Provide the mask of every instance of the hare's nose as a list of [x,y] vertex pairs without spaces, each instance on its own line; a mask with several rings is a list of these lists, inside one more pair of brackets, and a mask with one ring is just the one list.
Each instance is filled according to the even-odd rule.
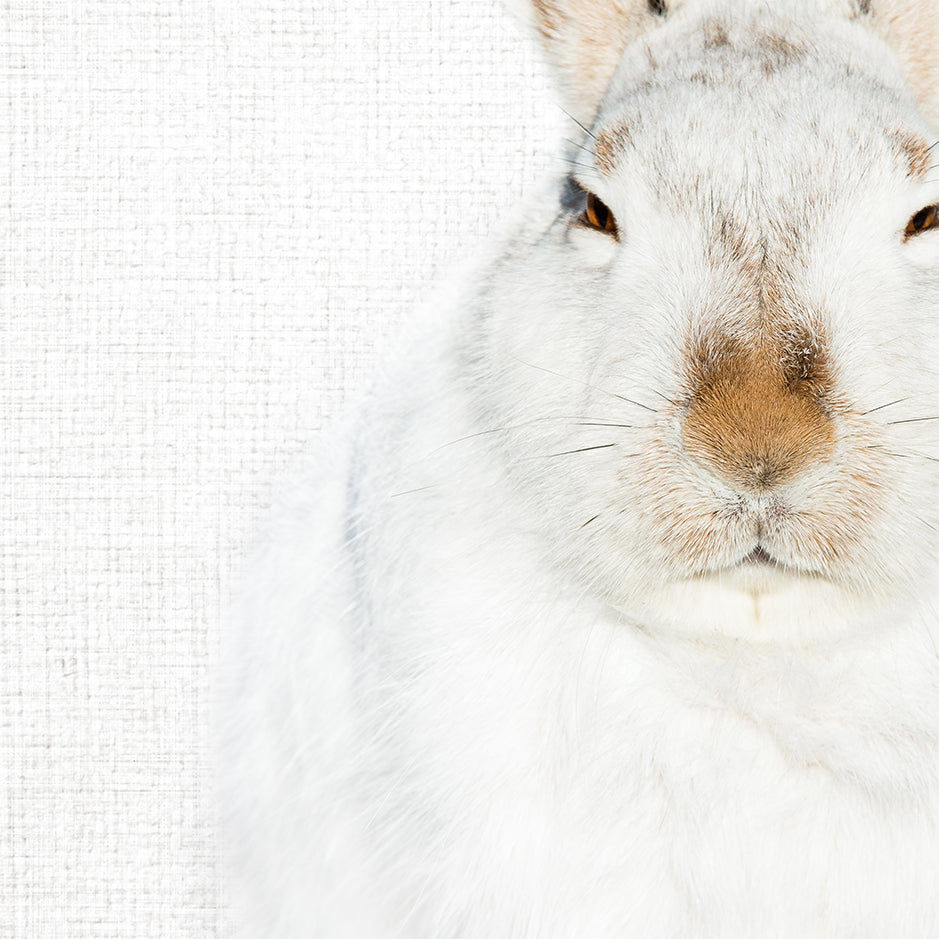
[[827,380],[822,363],[809,346],[789,351],[763,338],[747,344],[736,341],[709,343],[690,356],[691,400],[681,428],[685,452],[736,487],[752,491],[766,491],[787,482],[805,470],[831,456],[835,445],[834,429],[824,403]]

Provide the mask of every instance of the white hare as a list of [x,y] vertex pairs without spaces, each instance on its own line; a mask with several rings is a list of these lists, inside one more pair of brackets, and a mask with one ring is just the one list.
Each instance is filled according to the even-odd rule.
[[340,438],[331,438],[280,506],[249,568],[223,705],[225,805],[241,901],[253,936],[328,939],[703,939],[714,937],[939,937],[939,189],[930,124],[939,117],[939,5],[933,0],[533,0],[527,13],[558,73],[566,107],[583,126],[568,175],[519,209],[516,230],[466,284],[450,310],[434,310]]

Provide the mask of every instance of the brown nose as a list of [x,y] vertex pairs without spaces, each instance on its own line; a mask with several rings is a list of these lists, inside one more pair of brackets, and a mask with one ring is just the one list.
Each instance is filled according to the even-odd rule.
[[692,397],[682,428],[685,451],[737,487],[759,491],[780,485],[831,454],[835,443],[833,428],[825,406],[828,379],[822,354],[815,343],[790,339],[786,344],[760,338],[745,343],[739,340],[701,343],[689,356]]

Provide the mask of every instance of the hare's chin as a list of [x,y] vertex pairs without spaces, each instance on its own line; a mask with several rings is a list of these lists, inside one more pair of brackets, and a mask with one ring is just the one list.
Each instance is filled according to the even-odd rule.
[[784,562],[777,558],[764,545],[757,545],[750,552],[736,560],[706,573],[702,577],[716,580],[726,586],[735,586],[749,593],[757,592],[761,593],[768,592],[791,586],[796,582],[824,578],[822,572],[807,568],[803,569]]

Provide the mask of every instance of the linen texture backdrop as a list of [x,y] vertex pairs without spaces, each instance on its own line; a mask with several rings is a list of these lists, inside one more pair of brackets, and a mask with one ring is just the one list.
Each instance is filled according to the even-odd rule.
[[381,342],[449,264],[481,243],[553,162],[561,117],[543,68],[497,0],[11,0],[0,9],[0,125],[2,242],[0,573],[0,937],[201,937],[230,935],[212,794],[211,693],[224,613],[246,544],[268,498],[269,484],[365,381]]

